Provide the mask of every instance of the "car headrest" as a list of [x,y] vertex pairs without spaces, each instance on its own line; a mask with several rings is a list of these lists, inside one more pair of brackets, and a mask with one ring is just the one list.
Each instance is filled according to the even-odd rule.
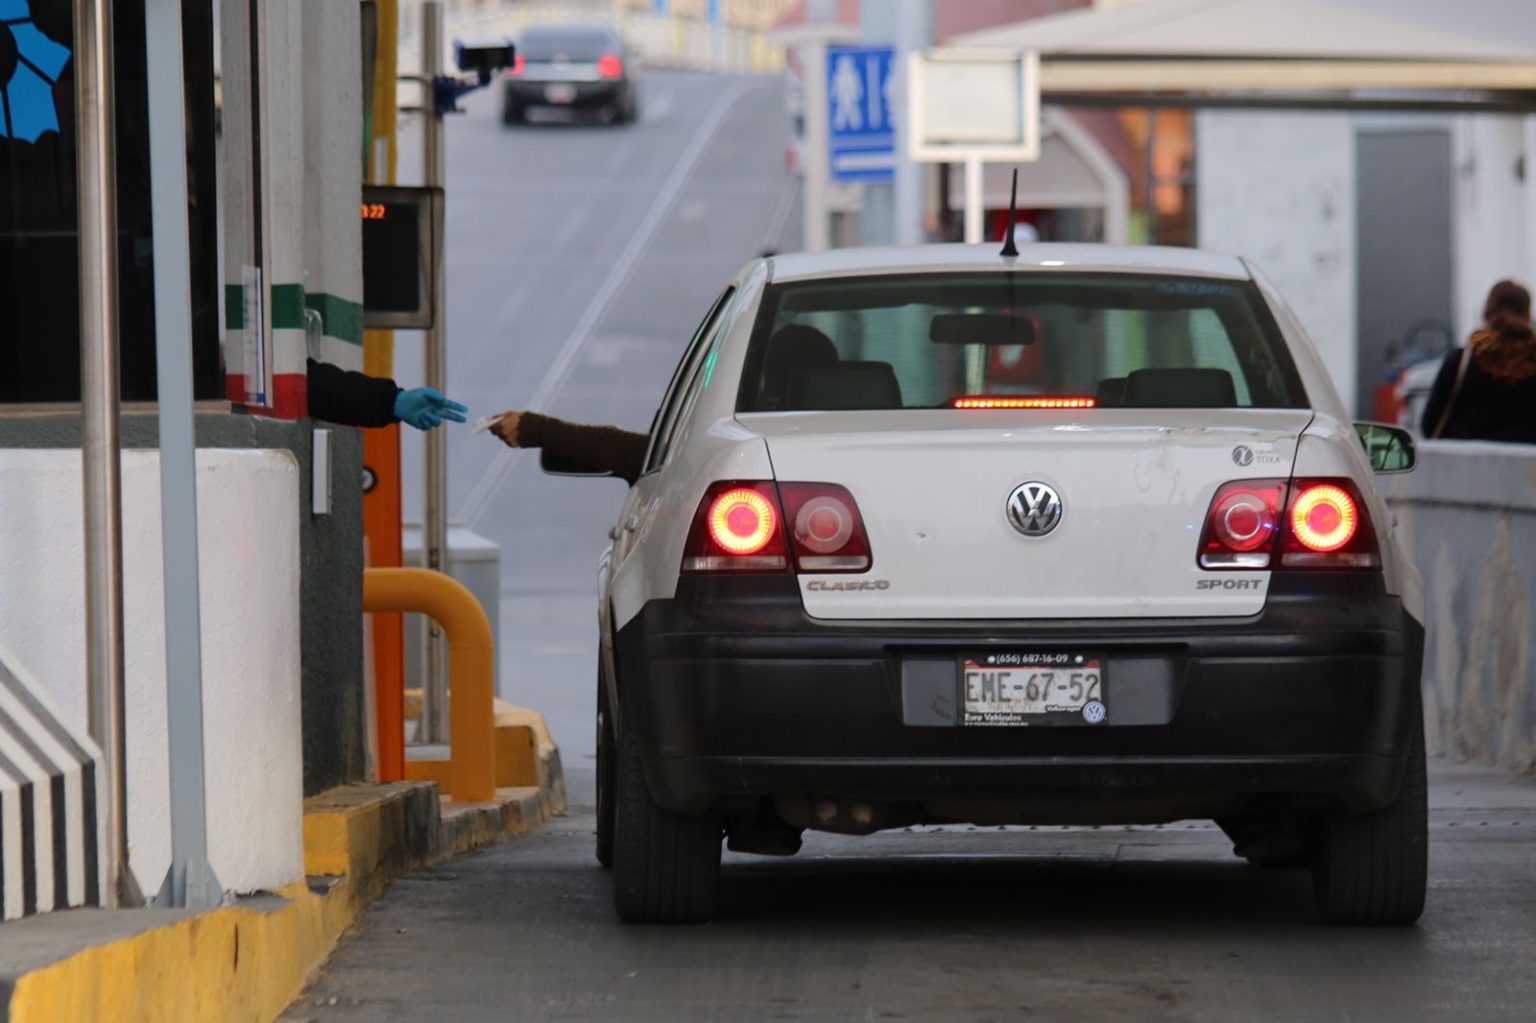
[[901,389],[893,368],[889,363],[872,361],[848,361],[829,368],[808,370],[797,376],[790,388],[789,408],[808,410],[855,410],[898,409],[902,407]]
[[835,366],[839,360],[838,351],[829,337],[818,329],[804,325],[792,324],[779,329],[770,337],[764,362],[760,407],[769,410],[786,407],[791,387],[797,375],[803,372]]
[[1095,393],[1096,402],[1100,406],[1114,406],[1121,405],[1124,401],[1126,386],[1126,377],[1106,378],[1100,381]]
[[1131,371],[1126,380],[1122,404],[1129,407],[1220,408],[1237,406],[1235,387],[1231,375],[1225,370],[1209,368],[1156,368]]

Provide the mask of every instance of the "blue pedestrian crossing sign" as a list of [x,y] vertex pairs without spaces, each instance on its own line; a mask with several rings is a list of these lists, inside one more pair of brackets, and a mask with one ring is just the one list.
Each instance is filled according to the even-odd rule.
[[827,87],[830,178],[837,183],[890,182],[894,179],[895,143],[894,48],[832,46],[827,49]]

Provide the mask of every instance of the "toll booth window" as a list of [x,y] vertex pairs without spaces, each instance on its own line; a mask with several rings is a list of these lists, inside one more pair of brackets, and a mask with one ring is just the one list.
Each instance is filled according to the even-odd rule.
[[[0,4],[0,192],[0,403],[72,402],[79,401],[79,279],[77,170],[74,126],[75,50],[70,0],[12,0]],[[117,185],[117,246],[123,401],[152,401],[155,396],[155,327],[143,0],[116,0],[114,6]],[[212,5],[182,4],[187,107],[189,226],[195,397],[216,400],[222,392],[217,294]]]

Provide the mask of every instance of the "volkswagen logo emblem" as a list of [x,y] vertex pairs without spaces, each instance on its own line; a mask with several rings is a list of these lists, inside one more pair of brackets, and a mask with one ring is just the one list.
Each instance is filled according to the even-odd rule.
[[1039,481],[1031,481],[1018,486],[1009,496],[1006,503],[1007,518],[1015,530],[1026,536],[1036,537],[1048,534],[1059,524],[1062,516],[1062,505],[1060,497],[1056,490],[1047,484]]

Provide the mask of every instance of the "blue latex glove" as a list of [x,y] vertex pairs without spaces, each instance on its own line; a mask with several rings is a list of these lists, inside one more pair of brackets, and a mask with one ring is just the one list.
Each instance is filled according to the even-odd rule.
[[423,431],[435,428],[445,421],[466,422],[467,407],[448,398],[434,389],[422,387],[402,391],[395,397],[394,414],[401,421]]

